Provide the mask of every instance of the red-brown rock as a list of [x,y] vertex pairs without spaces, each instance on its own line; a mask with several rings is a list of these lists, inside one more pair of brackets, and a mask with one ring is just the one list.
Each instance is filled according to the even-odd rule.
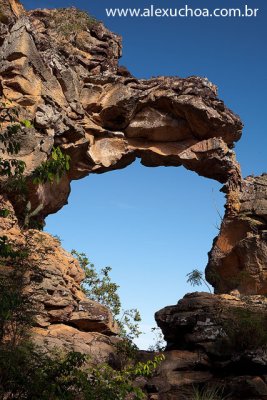
[[[121,55],[121,38],[108,31],[104,26],[74,8],[69,9],[24,11],[16,0],[5,1],[2,13],[10,14],[16,3],[21,12],[12,12],[12,23],[5,27],[1,40],[0,70],[1,98],[12,100],[12,105],[21,106],[20,115],[33,121],[34,128],[20,137],[21,150],[17,157],[26,162],[30,201],[33,210],[42,205],[41,209],[35,218],[41,222],[48,214],[55,212],[67,202],[70,180],[81,178],[90,173],[99,173],[128,166],[138,157],[145,166],[183,166],[203,176],[223,182],[240,180],[240,170],[232,149],[233,145],[241,136],[242,124],[238,116],[231,112],[217,96],[217,88],[205,78],[191,77],[184,79],[176,77],[160,77],[147,80],[140,80],[122,73],[117,61]],[[71,156],[71,168],[59,185],[44,184],[37,188],[32,186],[30,177],[33,171],[50,156],[53,146],[58,146]],[[17,215],[21,214],[25,204],[18,205],[18,200],[10,195],[10,199],[16,203]],[[80,21],[72,26],[71,20]]]
[[215,288],[216,293],[228,293],[232,290],[237,289],[240,293],[247,294],[267,294],[267,245],[266,241],[267,237],[267,174],[257,177],[248,177],[241,181],[240,189],[236,191],[233,199],[229,197],[229,201],[234,207],[228,208],[224,217],[218,237],[214,239],[213,247],[209,255],[209,261],[206,270],[206,278]]

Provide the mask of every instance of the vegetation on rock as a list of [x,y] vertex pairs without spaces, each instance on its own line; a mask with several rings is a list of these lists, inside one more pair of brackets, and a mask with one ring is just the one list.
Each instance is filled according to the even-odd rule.
[[240,352],[250,350],[256,350],[260,348],[267,348],[267,315],[249,309],[233,308],[229,312],[227,319],[220,321],[225,332],[226,336],[222,342],[223,347],[227,348],[231,351]]
[[55,180],[58,184],[64,173],[69,171],[70,167],[70,156],[62,153],[61,149],[58,147],[53,147],[51,154],[51,158],[44,162],[34,170],[33,175],[33,184],[45,184],[46,182],[53,183]]
[[194,269],[194,270],[186,275],[188,277],[187,282],[188,283],[189,283],[193,286],[199,286],[203,284],[207,287],[210,293],[211,293],[211,289],[207,283],[203,276],[203,272],[199,271],[198,269]]
[[186,390],[184,390],[184,395],[182,396],[184,400],[227,400],[229,396],[228,395],[224,395],[224,387],[223,387],[219,385],[211,385],[207,384],[203,386],[199,385],[194,385]]
[[100,270],[100,272],[97,271],[94,264],[90,262],[87,256],[83,253],[79,253],[73,249],[72,253],[77,259],[85,274],[85,278],[82,284],[82,287],[88,298],[96,301],[103,305],[107,306],[111,311],[121,330],[121,336],[130,341],[138,337],[141,333],[139,327],[141,320],[140,312],[136,309],[122,310],[120,298],[118,293],[119,285],[111,281],[110,273],[113,269],[110,267],[106,267]]
[[49,24],[51,28],[55,29],[58,33],[68,39],[72,34],[76,34],[83,31],[87,31],[99,23],[99,21],[93,17],[89,15],[86,11],[82,11],[73,7],[71,8],[61,8],[53,10],[53,14]]
[[103,305],[107,306],[111,310],[112,314],[120,329],[119,335],[123,340],[117,344],[117,351],[121,367],[124,367],[128,364],[129,360],[136,360],[138,352],[138,348],[134,343],[134,339],[138,338],[142,332],[140,331],[139,324],[141,320],[140,312],[136,309],[123,310],[121,304],[120,298],[118,293],[119,285],[113,282],[110,277],[111,267],[105,267],[98,272],[96,269],[94,264],[90,262],[87,256],[83,253],[79,253],[73,249],[72,253],[77,259],[85,274],[85,278],[82,284],[82,287],[88,298],[98,302]]
[[25,170],[26,165],[23,161],[13,158],[12,155],[17,155],[20,150],[20,145],[16,137],[18,133],[22,131],[24,127],[29,128],[32,126],[28,120],[18,121],[18,110],[14,107],[9,104],[4,103],[0,103],[0,134],[1,154],[9,156],[4,158],[0,157],[0,176],[6,177],[10,178],[21,179]]
[[[106,363],[95,364],[88,356],[75,352],[65,352],[55,349],[52,354],[45,353],[43,349],[36,346],[31,338],[31,329],[34,325],[37,312],[37,305],[33,304],[26,289],[35,267],[28,262],[27,245],[17,249],[6,237],[2,237],[0,243],[1,278],[0,283],[0,395],[2,399],[49,400],[74,400],[78,398],[82,400],[123,400],[127,399],[140,400],[145,398],[144,392],[133,383],[138,376],[150,377],[162,360],[162,356],[158,356],[144,363],[131,360],[119,365],[117,369]],[[102,277],[97,277],[96,270],[92,282],[96,282],[96,288],[105,287],[108,291],[109,283],[114,288],[108,273],[108,268],[103,277],[103,283],[101,283]],[[116,304],[120,304],[120,299],[115,296]],[[112,300],[106,298],[106,302],[112,304]],[[129,313],[124,314],[130,318]],[[117,292],[112,290],[111,294]]]

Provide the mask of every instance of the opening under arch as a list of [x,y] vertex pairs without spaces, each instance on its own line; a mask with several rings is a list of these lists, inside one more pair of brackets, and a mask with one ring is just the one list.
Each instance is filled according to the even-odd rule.
[[198,290],[208,290],[204,287],[192,288],[186,281],[186,274],[196,268],[204,271],[207,261],[207,253],[211,248],[213,238],[217,235],[220,222],[219,214],[223,216],[224,195],[218,191],[221,186],[218,182],[200,177],[182,168],[169,167],[145,168],[137,161],[124,169],[111,171],[107,174],[92,174],[81,180],[72,182],[72,190],[69,200],[69,204],[56,214],[47,217],[45,230],[60,237],[64,248],[68,250],[75,249],[80,252],[85,252],[93,263],[100,268],[108,265],[112,267],[111,275],[113,280],[121,286],[119,291],[123,309],[136,308],[141,312],[142,319],[141,330],[146,333],[137,341],[140,348],[145,348],[152,342],[150,327],[155,326],[154,312],[167,305],[174,304],[187,292]]

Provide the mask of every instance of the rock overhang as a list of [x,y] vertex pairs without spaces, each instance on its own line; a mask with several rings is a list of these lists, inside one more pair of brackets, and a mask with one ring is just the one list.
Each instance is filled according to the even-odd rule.
[[[127,166],[139,157],[144,166],[183,166],[203,176],[217,180],[222,183],[240,181],[241,172],[232,149],[241,136],[242,124],[240,118],[227,108],[217,96],[217,88],[205,78],[195,77],[184,78],[174,77],[159,77],[146,80],[133,78],[129,73],[122,73],[118,63],[121,53],[121,37],[110,32],[101,24],[81,14],[82,23],[71,30],[65,21],[72,20],[80,12],[74,8],[66,9],[38,10],[26,12],[17,0],[8,0],[2,7],[10,19],[10,23],[2,28],[7,30],[1,40],[0,70],[1,96],[20,108],[22,115],[33,121],[33,127],[21,141],[24,152],[18,153],[18,158],[26,162],[30,197],[33,208],[43,202],[42,218],[64,206],[69,194],[69,184],[72,179],[79,179],[91,173],[101,173]],[[58,146],[71,157],[71,169],[58,187],[45,185],[37,190],[31,187],[30,177],[35,168],[50,157],[53,146]],[[60,194],[54,202],[53,195],[56,191]]]
[[[108,31],[102,24],[92,22],[86,27],[78,27],[78,31],[59,30],[54,21],[67,20],[69,15],[82,17],[85,24],[89,23],[86,16],[75,9],[25,11],[17,0],[2,0],[0,18],[0,96],[3,101],[11,100],[10,106],[19,107],[20,117],[31,119],[32,129],[23,129],[18,138],[21,148],[17,158],[26,162],[28,197],[32,210],[40,210],[35,217],[42,222],[46,216],[59,210],[68,200],[71,180],[82,178],[91,173],[101,173],[125,167],[139,158],[144,166],[182,166],[199,174],[225,184],[224,189],[227,196],[226,211],[218,237],[214,241],[205,275],[217,293],[233,293],[229,295],[189,294],[175,306],[166,307],[155,315],[171,348],[162,367],[164,379],[164,394],[170,381],[177,385],[210,381],[212,360],[207,357],[214,349],[214,343],[222,331],[216,320],[222,309],[227,320],[230,311],[236,307],[266,314],[265,296],[246,296],[256,294],[266,294],[267,288],[266,256],[267,218],[267,175],[243,179],[233,149],[234,143],[241,138],[242,124],[240,118],[227,108],[217,96],[217,88],[205,78],[158,77],[146,80],[136,78],[117,64],[121,54],[121,38]],[[56,346],[92,355],[97,361],[108,361],[114,354],[114,346],[118,341],[118,328],[108,309],[86,298],[80,287],[84,274],[76,261],[60,247],[58,241],[47,234],[20,226],[26,203],[20,204],[16,193],[8,193],[12,204],[1,194],[0,203],[9,213],[7,218],[0,216],[2,233],[16,245],[27,242],[30,247],[31,261],[38,264],[41,273],[37,280],[32,279],[29,288],[32,297],[40,306],[34,334],[36,342],[49,350]],[[58,183],[32,184],[32,172],[50,157],[54,146],[71,156],[71,168]],[[253,355],[246,353],[239,361],[262,371],[266,366],[266,353],[259,361],[264,366],[257,367],[260,351]],[[166,380],[167,370],[172,370]],[[195,351],[183,350],[189,347]]]
[[[33,127],[23,131],[19,137],[21,149],[16,157],[26,163],[26,179],[28,187],[28,198],[32,211],[42,206],[36,218],[42,222],[47,215],[57,212],[67,201],[70,191],[70,180],[82,178],[91,173],[101,173],[125,167],[139,158],[142,164],[149,167],[166,166],[182,166],[203,176],[223,183],[227,198],[226,207],[226,220],[221,232],[223,238],[228,217],[233,223],[234,231],[242,218],[241,208],[247,205],[252,208],[251,202],[245,201],[244,192],[249,182],[242,180],[240,168],[233,149],[234,143],[240,139],[243,125],[239,117],[225,106],[217,95],[217,87],[205,78],[193,76],[188,78],[170,77],[160,77],[148,79],[137,79],[119,66],[118,61],[121,55],[121,38],[75,8],[25,11],[17,0],[4,0],[1,11],[6,17],[6,21],[0,21],[0,90],[2,101],[10,101],[19,108],[21,118],[31,119]],[[52,149],[56,146],[71,157],[71,168],[58,183],[33,184],[32,177],[34,170],[51,157]],[[214,268],[223,276],[223,267],[217,267],[218,242],[215,241],[210,257],[208,271]],[[20,204],[17,195],[10,193],[9,197],[15,207],[19,218],[25,208],[25,204]],[[261,212],[265,213],[266,192],[260,197],[256,196]],[[206,276],[219,290],[230,290],[228,286],[217,286],[209,271]],[[68,25],[77,16],[81,16],[82,24],[74,27]],[[255,195],[259,186],[253,186]],[[249,227],[246,234],[255,228]],[[261,232],[266,227],[262,223]]]

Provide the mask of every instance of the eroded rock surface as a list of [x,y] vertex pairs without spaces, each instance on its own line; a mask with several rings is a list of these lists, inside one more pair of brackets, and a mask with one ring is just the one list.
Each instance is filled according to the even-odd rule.
[[[11,191],[0,198],[0,208],[9,210],[9,216],[0,218],[1,236],[6,236],[15,247],[27,245],[30,250],[29,258],[34,268],[28,276],[28,292],[38,308],[38,316],[34,330],[35,340],[49,351],[55,346],[90,354],[99,362],[112,359],[118,330],[106,308],[86,298],[80,287],[84,275],[76,260],[62,249],[57,239],[34,229],[28,229],[26,207],[28,203],[37,223],[42,223],[47,215],[60,209],[68,199],[71,180],[82,178],[91,173],[100,173],[125,167],[139,157],[144,166],[182,166],[205,177],[215,179],[225,184],[226,212],[219,235],[214,241],[206,272],[207,279],[214,286],[217,293],[229,293],[236,288],[235,295],[190,294],[184,297],[177,305],[167,307],[156,314],[157,323],[162,329],[168,344],[165,360],[160,367],[157,375],[150,383],[146,382],[149,400],[176,400],[184,394],[184,387],[194,384],[223,383],[232,395],[231,399],[267,399],[267,353],[262,347],[231,352],[220,346],[225,338],[225,326],[233,310],[249,310],[253,315],[266,317],[266,298],[257,294],[267,294],[266,253],[267,175],[243,179],[233,150],[234,144],[241,137],[242,121],[217,97],[217,88],[205,78],[158,77],[147,80],[137,79],[125,68],[117,66],[122,50],[120,37],[108,31],[105,27],[74,8],[55,10],[38,10],[26,12],[17,0],[1,0],[0,15],[0,101],[19,108],[19,117],[32,120],[32,128],[23,128],[17,138],[20,148],[17,158],[26,162],[27,196],[19,196]],[[59,182],[34,184],[32,178],[37,167],[50,158],[53,146],[58,146],[71,157],[70,169]],[[7,273],[6,267],[1,266],[1,273]],[[1,184],[7,179],[2,175]]]
[[219,235],[214,241],[212,250],[209,255],[209,262],[206,269],[206,275],[207,279],[214,287],[217,293],[228,293],[235,288],[244,294],[267,294],[267,175],[263,174],[262,176],[256,177],[249,176],[241,181],[240,189],[235,192],[235,196],[232,203],[236,208],[230,212],[226,212]]
[[[156,388],[153,398],[163,400],[185,399],[186,386],[189,390],[191,385],[208,384],[218,388],[220,384],[229,395],[229,399],[237,400],[242,399],[265,399],[267,395],[266,375],[267,371],[267,354],[265,345],[260,344],[257,331],[261,324],[265,330],[267,317],[267,300],[265,296],[256,295],[252,296],[228,295],[214,295],[207,293],[200,293],[196,292],[187,295],[175,305],[166,307],[156,313],[155,317],[158,325],[162,330],[167,344],[166,359],[159,368],[158,375],[149,383]],[[256,323],[260,325],[256,328],[252,326]],[[241,329],[239,338],[237,329]]]
[[[95,356],[100,360],[107,359],[114,353],[114,346],[117,341],[116,336],[119,332],[118,325],[114,322],[111,312],[105,307],[87,298],[81,288],[81,283],[85,276],[77,260],[69,253],[62,249],[58,240],[46,233],[33,229],[21,231],[12,206],[5,198],[0,196],[0,209],[9,210],[9,215],[5,217],[0,217],[1,237],[6,237],[13,249],[24,249],[28,252],[25,261],[31,267],[26,273],[27,285],[25,290],[34,305],[36,311],[34,333],[37,343],[50,350],[54,347],[77,351]],[[12,260],[7,260],[1,263],[0,274],[4,274],[13,268]]]
[[[231,112],[217,96],[217,88],[205,78],[191,77],[185,79],[162,77],[145,80],[137,80],[118,66],[118,60],[121,54],[121,38],[110,32],[100,23],[94,21],[75,9],[24,11],[17,1],[5,1],[2,7],[2,14],[7,16],[9,23],[0,22],[2,28],[0,64],[0,91],[2,99],[12,101],[12,105],[20,106],[21,115],[33,121],[34,128],[21,137],[21,150],[18,157],[27,163],[28,186],[33,170],[49,157],[53,146],[58,146],[71,156],[71,170],[58,187],[59,197],[52,196],[50,184],[29,190],[29,196],[33,209],[43,203],[38,219],[58,210],[66,203],[69,193],[69,184],[72,179],[79,179],[90,173],[99,173],[127,166],[139,157],[145,166],[183,166],[203,176],[223,182],[231,181],[235,186],[240,180],[240,171],[232,146],[241,136],[242,124],[238,116]],[[20,10],[10,14],[16,5]]]

